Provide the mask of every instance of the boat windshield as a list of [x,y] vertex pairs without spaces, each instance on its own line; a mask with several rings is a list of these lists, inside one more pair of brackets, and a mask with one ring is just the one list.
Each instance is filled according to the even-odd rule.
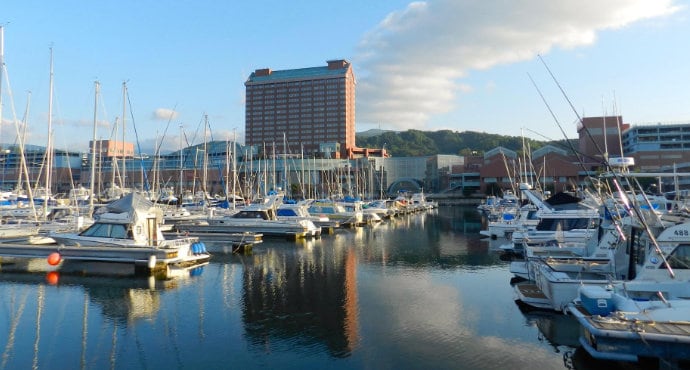
[[96,223],[84,231],[80,234],[81,236],[96,237],[112,238],[123,239],[128,239],[126,225],[122,224],[100,223]]
[[[690,245],[684,244],[678,246],[671,254],[671,255],[666,258],[671,268],[676,269],[690,269]],[[667,268],[663,263],[660,268]]]
[[538,225],[537,225],[536,229],[540,231],[554,231],[561,230],[566,231],[576,229],[589,229],[596,228],[597,224],[597,219],[581,218],[542,218]]
[[295,209],[283,208],[279,208],[277,211],[277,216],[299,216],[296,210]]

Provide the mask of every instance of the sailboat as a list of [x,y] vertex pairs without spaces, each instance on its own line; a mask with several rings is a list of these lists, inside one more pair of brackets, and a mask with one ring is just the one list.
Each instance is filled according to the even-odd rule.
[[[24,220],[12,223],[5,221],[0,225],[0,241],[6,241],[15,240],[18,238],[25,238],[38,234],[38,229],[37,225],[28,223]],[[2,78],[5,74],[4,51],[4,29],[0,24],[0,123],[2,120]],[[31,207],[22,209],[15,206],[9,209],[3,211],[3,217],[7,214],[14,216],[18,216],[22,214],[28,217],[32,215],[35,222],[37,220],[36,211],[33,200],[30,196],[29,201]],[[23,172],[26,177],[27,184],[29,183],[28,172],[26,169],[26,161],[24,155],[24,149],[23,142],[16,119],[14,119],[17,136],[19,139],[19,147],[21,163]],[[31,188],[29,184],[29,194],[31,194]],[[20,198],[16,198],[17,203],[20,202]]]

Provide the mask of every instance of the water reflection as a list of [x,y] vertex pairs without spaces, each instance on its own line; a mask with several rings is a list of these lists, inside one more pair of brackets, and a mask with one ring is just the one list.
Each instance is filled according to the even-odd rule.
[[358,342],[358,328],[356,262],[355,252],[342,244],[321,248],[313,247],[318,241],[292,247],[266,249],[265,253],[257,254],[244,265],[243,280],[243,318],[249,342],[263,349],[273,346],[291,346],[296,343],[305,348],[316,345],[324,345],[333,356],[339,357],[348,355]]
[[171,279],[124,279],[72,276],[61,276],[49,283],[44,275],[0,273],[0,293],[4,298],[0,308],[0,332],[7,333],[0,344],[6,351],[0,359],[0,368],[118,368],[139,369],[162,368],[310,368],[356,369],[373,368],[494,369],[498,368],[593,369],[603,365],[577,349],[577,330],[568,316],[522,311],[514,302],[508,265],[476,231],[482,220],[474,208],[449,207],[430,213],[413,214],[369,227],[338,230],[335,234],[300,241],[266,240],[247,254],[214,254],[208,266]]
[[114,368],[126,358],[121,352],[128,344],[126,339],[127,333],[136,328],[140,323],[154,320],[162,314],[162,294],[193,282],[204,266],[189,270],[176,271],[175,278],[158,279],[152,276],[147,278],[128,278],[64,275],[58,277],[54,271],[48,274],[3,271],[0,275],[0,293],[3,297],[3,303],[0,307],[0,317],[5,317],[6,321],[0,321],[0,331],[6,333],[0,340],[4,347],[0,368],[92,368],[96,363]]
[[78,276],[67,274],[56,277],[55,272],[51,272],[47,274],[4,272],[0,274],[0,285],[4,291],[8,291],[12,294],[19,290],[33,293],[36,287],[43,287],[50,285],[49,289],[45,291],[48,296],[57,300],[54,304],[72,304],[67,301],[61,301],[74,292],[81,291],[91,306],[98,308],[100,312],[106,319],[124,327],[142,319],[149,319],[155,316],[160,308],[160,295],[162,291],[171,290],[185,284],[191,283],[192,278],[199,275],[205,266],[198,266],[193,269],[187,269],[177,272],[175,278],[169,278],[161,279],[151,276],[144,278],[133,278],[90,276]]
[[516,302],[525,318],[526,325],[538,328],[538,341],[544,341],[550,345],[556,353],[560,353],[567,347],[579,347],[579,324],[575,318],[569,315],[548,311],[530,309],[521,304]]
[[398,218],[372,227],[345,229],[319,239],[305,239],[290,244],[283,241],[266,240],[248,256],[213,256],[211,263],[241,263],[243,267],[242,278],[242,315],[248,340],[257,350],[266,351],[303,349],[311,351],[315,347],[324,347],[333,357],[344,357],[350,355],[360,341],[360,328],[358,268],[369,265],[375,266],[400,265],[421,269],[434,268],[483,268],[504,263],[495,255],[487,252],[487,246],[472,233],[464,234],[458,230],[479,229],[482,220],[476,212],[448,209],[443,214],[425,213]]

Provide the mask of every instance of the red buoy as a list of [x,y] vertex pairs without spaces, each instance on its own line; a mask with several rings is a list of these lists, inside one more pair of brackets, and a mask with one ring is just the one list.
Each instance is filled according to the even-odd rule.
[[59,281],[59,273],[56,271],[51,271],[47,273],[46,278],[47,283],[51,285],[57,285]]
[[47,257],[47,261],[50,265],[54,266],[60,263],[61,259],[61,255],[57,252],[53,252]]

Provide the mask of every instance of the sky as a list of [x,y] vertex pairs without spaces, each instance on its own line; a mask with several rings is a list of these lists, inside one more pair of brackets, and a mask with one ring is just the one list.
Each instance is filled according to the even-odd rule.
[[[50,110],[55,147],[87,151],[95,117],[97,139],[110,139],[119,121],[117,139],[122,137],[121,121],[124,112],[126,141],[138,143],[143,153],[150,153],[161,140],[163,150],[176,150],[180,145],[197,144],[203,140],[203,121],[208,121],[213,139],[244,141],[244,83],[254,70],[262,68],[277,70],[324,66],[327,60],[344,59],[351,61],[356,78],[356,129],[474,131],[547,140],[577,137],[576,122],[581,116],[622,115],[624,123],[637,124],[690,122],[689,13],[687,2],[675,0],[471,0],[383,1],[355,0],[340,2],[303,0],[287,1],[149,1],[5,0],[0,13],[0,23],[4,30],[4,64],[0,142],[12,143],[26,122],[26,143],[46,145]],[[51,51],[53,60],[53,104],[49,109]],[[123,104],[123,82],[127,87],[127,98]]]

